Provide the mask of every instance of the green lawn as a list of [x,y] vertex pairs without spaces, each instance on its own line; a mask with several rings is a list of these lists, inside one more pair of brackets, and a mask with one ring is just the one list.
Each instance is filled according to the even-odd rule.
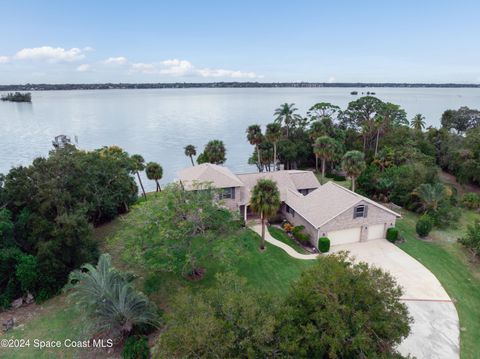
[[[101,241],[101,249],[111,254],[115,264],[123,269],[134,270],[139,277],[136,283],[158,306],[168,311],[169,302],[180,287],[188,287],[194,290],[201,290],[210,286],[214,283],[216,273],[227,270],[235,271],[238,275],[247,278],[249,284],[257,288],[279,295],[285,294],[292,282],[298,278],[303,270],[314,263],[311,261],[296,260],[287,255],[283,250],[268,244],[265,252],[259,252],[260,236],[248,229],[243,229],[234,234],[237,240],[243,244],[243,250],[238,258],[231,258],[230,265],[219,265],[215,259],[202,264],[207,270],[204,278],[200,281],[192,282],[173,274],[148,274],[138,268],[133,268],[120,260],[121,244],[117,243],[113,244],[104,238],[113,235],[122,224],[122,220],[118,219],[95,230],[96,238]],[[82,339],[82,326],[80,322],[81,313],[77,312],[67,300],[65,295],[60,295],[46,302],[40,306],[37,314],[23,325],[6,334],[3,338],[30,339],[38,338],[47,340]],[[17,358],[68,358],[89,357],[89,351],[73,349],[63,350],[53,349],[41,351],[32,347],[0,352],[0,357]]]
[[299,253],[303,254],[307,254],[310,252],[308,252],[300,245],[294,240],[287,235],[283,230],[277,227],[271,226],[269,226],[268,229],[269,233],[276,239],[290,246],[294,249]]
[[324,177],[326,178],[324,179],[323,180],[321,174],[315,173],[315,174],[317,178],[321,184],[324,184],[328,182],[332,181],[348,189],[351,189],[351,180],[347,179],[343,181],[335,181],[331,178]]
[[415,232],[416,215],[404,211],[402,219],[397,222],[397,226],[406,241],[398,246],[419,261],[435,274],[455,303],[460,320],[461,334],[461,358],[477,358],[480,351],[480,343],[477,338],[480,331],[480,266],[470,263],[468,256],[462,246],[455,242],[462,232],[463,225],[473,218],[479,215],[469,211],[464,212],[457,228],[442,230],[436,230],[431,233],[432,240],[428,241],[417,239]]

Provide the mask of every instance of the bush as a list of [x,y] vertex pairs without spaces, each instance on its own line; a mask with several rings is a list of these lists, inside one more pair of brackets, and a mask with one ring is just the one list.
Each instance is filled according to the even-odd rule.
[[465,193],[462,199],[462,203],[466,208],[471,209],[479,209],[480,207],[480,195],[476,193],[468,192],[470,193]]
[[333,179],[335,175],[334,173],[328,172],[325,174],[326,179],[327,178],[331,178]]
[[400,358],[395,348],[410,332],[410,324],[412,320],[409,315],[407,306],[399,300],[403,293],[391,275],[364,263],[354,264],[352,259],[345,253],[322,256],[313,265],[303,272],[300,278],[292,284],[277,317],[279,328],[274,338],[281,338],[279,345],[280,349],[278,357],[289,358]]
[[416,230],[417,234],[421,237],[425,237],[429,234],[432,229],[433,225],[431,218],[427,215],[424,215],[420,217],[420,218],[417,222],[416,226]]
[[334,181],[345,181],[346,179],[346,177],[342,175],[334,175],[333,178]]
[[130,336],[125,342],[124,347],[122,353],[122,358],[127,359],[148,359],[150,355],[150,352],[148,344],[148,340],[146,336]]
[[472,225],[468,225],[466,233],[463,237],[458,239],[458,242],[468,248],[472,253],[474,257],[478,256],[480,253],[480,221],[476,220]]
[[323,253],[327,253],[329,251],[330,247],[330,242],[329,238],[325,237],[320,237],[318,243],[318,247],[319,251]]
[[286,222],[285,224],[284,222],[283,229],[284,229],[286,233],[291,233],[294,227],[294,225],[293,227],[290,223]]
[[299,241],[304,244],[308,244],[310,241],[310,235],[306,233],[303,233],[303,231],[305,228],[305,227],[301,225],[302,226],[297,226],[293,228],[291,232],[292,232],[293,237]]
[[387,231],[386,235],[386,239],[391,242],[394,243],[398,240],[398,237],[399,233],[397,228],[393,227],[392,228],[388,228]]

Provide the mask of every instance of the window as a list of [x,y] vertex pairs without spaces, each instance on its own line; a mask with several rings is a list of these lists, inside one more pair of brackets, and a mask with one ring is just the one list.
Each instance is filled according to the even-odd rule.
[[221,193],[220,197],[223,199],[235,199],[235,188],[233,187],[229,187],[231,188],[224,188]]
[[292,208],[287,205],[286,206],[286,212],[292,215],[293,218],[295,214],[295,212]]
[[367,217],[367,206],[363,205],[359,205],[354,208],[354,215],[353,217],[354,219],[360,217]]

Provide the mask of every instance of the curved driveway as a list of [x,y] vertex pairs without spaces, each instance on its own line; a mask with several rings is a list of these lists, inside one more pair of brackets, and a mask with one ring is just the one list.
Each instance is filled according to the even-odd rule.
[[459,322],[456,308],[448,295],[436,277],[425,267],[421,263],[393,244],[383,239],[344,245],[332,246],[332,252],[347,250],[358,261],[363,261],[381,268],[389,272],[396,278],[397,282],[404,290],[402,299],[408,307],[411,315],[414,319],[411,334],[399,345],[398,350],[405,355],[410,354],[418,358],[445,359],[452,359],[459,358]]
[[[459,358],[459,322],[456,308],[448,295],[436,277],[422,264],[393,244],[385,240],[385,239],[333,246],[330,252],[349,251],[356,261],[362,261],[381,268],[394,276],[404,292],[401,300],[405,302],[414,321],[411,328],[411,334],[399,345],[398,350],[404,355],[410,354],[420,359],[454,359]],[[265,237],[267,242],[280,248],[294,258],[312,260],[319,255],[311,254],[307,255],[296,252],[293,248],[282,242],[275,239],[266,230]],[[254,224],[250,227],[261,236],[261,225]]]

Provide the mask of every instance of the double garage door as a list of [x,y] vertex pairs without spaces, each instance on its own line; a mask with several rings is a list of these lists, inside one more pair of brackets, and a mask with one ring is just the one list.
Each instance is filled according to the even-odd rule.
[[[359,242],[361,238],[361,227],[356,227],[352,228],[346,229],[341,230],[328,232],[327,235],[331,242],[331,245],[335,245],[352,243]],[[368,234],[367,239],[370,240],[384,238],[384,232],[385,224],[380,224],[378,225],[372,225],[368,227]]]

